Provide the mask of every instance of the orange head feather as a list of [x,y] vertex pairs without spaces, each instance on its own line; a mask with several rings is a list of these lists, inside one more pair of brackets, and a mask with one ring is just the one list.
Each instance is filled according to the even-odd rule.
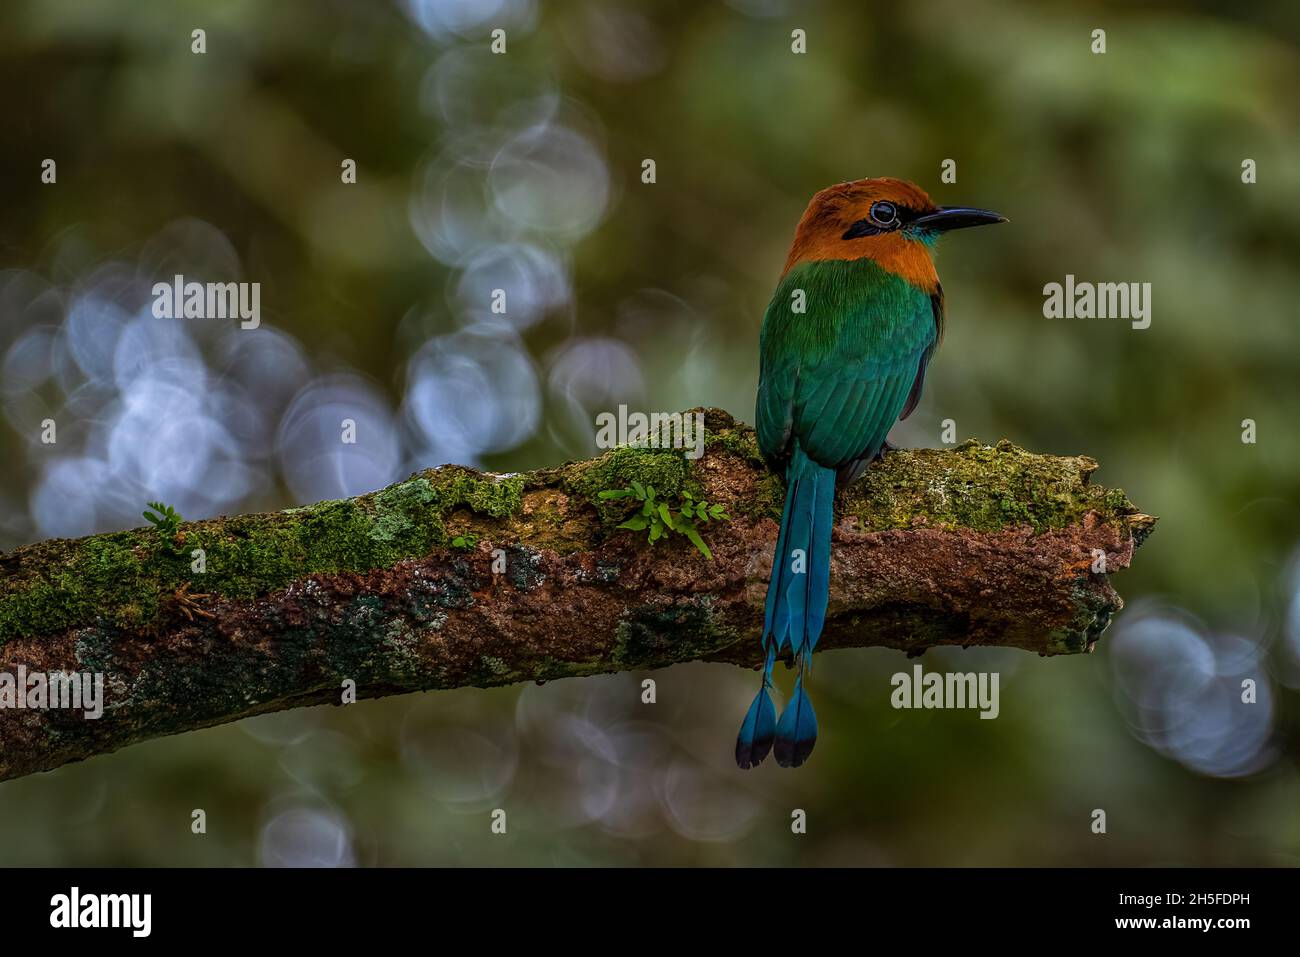
[[930,250],[933,236],[913,233],[905,228],[887,228],[889,215],[892,211],[902,223],[939,211],[925,192],[911,182],[883,176],[838,184],[822,190],[813,197],[801,219],[782,274],[799,263],[810,261],[872,259],[883,268],[930,292],[937,288],[938,280]]

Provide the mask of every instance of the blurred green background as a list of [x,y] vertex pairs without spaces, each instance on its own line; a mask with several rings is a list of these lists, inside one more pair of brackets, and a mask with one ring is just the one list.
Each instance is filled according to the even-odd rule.
[[[889,676],[912,665],[888,650],[828,652],[816,680],[823,739],[805,769],[736,771],[729,751],[754,675],[721,665],[680,666],[658,674],[659,704],[639,704],[639,674],[417,696],[284,713],[160,741],[0,786],[0,864],[353,864],[1294,865],[1300,861],[1299,363],[1300,239],[1300,12],[1292,2],[1104,3],[925,2],[402,0],[187,2],[13,0],[0,10],[0,209],[0,546],[138,525],[142,502],[159,496],[193,518],[355,494],[447,460],[513,471],[591,454],[597,411],[719,406],[752,420],[759,321],[807,198],[829,183],[879,174],[913,179],[942,204],[975,204],[1005,212],[1012,225],[948,238],[938,256],[950,318],[920,409],[891,435],[895,444],[939,446],[945,418],[958,434],[1099,459],[1098,482],[1122,488],[1161,524],[1115,584],[1129,604],[1091,656],[1047,659],[996,649],[929,653],[927,669],[1000,671],[1002,715],[891,710]],[[151,319],[149,285],[174,275],[261,282],[262,328]],[[1044,283],[1084,280],[1153,283],[1152,325],[1042,317]],[[360,422],[358,446],[336,442],[342,414]],[[508,810],[508,835],[488,833],[492,808]],[[489,312],[491,289],[507,289],[508,315]],[[44,417],[60,423],[56,446],[38,441]],[[791,809],[808,811],[808,834],[790,834]],[[191,809],[207,811],[207,834],[190,834]],[[57,160],[57,183],[40,183],[42,159]],[[1258,681],[1258,702],[1240,702],[1242,679]],[[807,54],[791,53],[791,30],[806,30]],[[357,161],[357,184],[340,183],[344,159]],[[940,182],[942,160],[957,161],[957,183]],[[657,161],[657,183],[640,182],[643,159]],[[488,51],[496,27],[506,30],[507,53]],[[1107,811],[1106,835],[1089,830],[1095,808]],[[1242,184],[1245,158],[1258,163],[1258,183]],[[190,52],[195,28],[206,30],[206,54]],[[1242,443],[1242,420],[1256,421],[1257,442]]]

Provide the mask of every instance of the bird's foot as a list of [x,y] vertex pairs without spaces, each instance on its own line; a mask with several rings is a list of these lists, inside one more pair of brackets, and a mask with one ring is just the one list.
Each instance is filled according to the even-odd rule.
[[899,451],[899,447],[894,445],[887,441],[885,441],[872,460],[874,463],[882,460],[887,452]]

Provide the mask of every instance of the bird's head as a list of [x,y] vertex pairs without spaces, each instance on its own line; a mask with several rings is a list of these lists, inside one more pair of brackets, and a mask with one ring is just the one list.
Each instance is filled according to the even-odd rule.
[[1003,216],[983,209],[936,206],[924,191],[908,181],[885,177],[846,182],[823,189],[814,196],[801,219],[785,267],[785,273],[801,262],[824,260],[855,260],[869,257],[887,271],[898,274],[924,289],[933,290],[938,282],[930,252],[941,233],[956,229],[1007,221]]

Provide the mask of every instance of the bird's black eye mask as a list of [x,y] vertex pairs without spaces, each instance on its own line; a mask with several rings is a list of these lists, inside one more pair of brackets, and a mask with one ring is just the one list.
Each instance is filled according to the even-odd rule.
[[968,207],[938,207],[923,211],[916,211],[886,200],[880,200],[871,205],[868,218],[855,222],[841,237],[846,240],[906,229],[909,237],[928,244],[943,233],[953,230],[1008,221],[1006,217],[988,210]]
[[895,231],[915,219],[919,214],[915,211],[886,200],[873,202],[867,218],[855,221],[843,235],[842,239],[846,240]]

